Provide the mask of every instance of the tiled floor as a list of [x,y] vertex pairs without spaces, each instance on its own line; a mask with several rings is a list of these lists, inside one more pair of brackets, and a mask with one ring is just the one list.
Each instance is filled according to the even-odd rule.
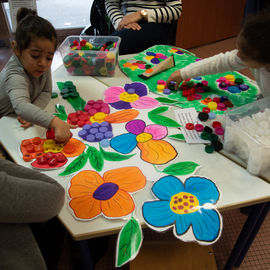
[[[237,209],[234,210],[226,211],[221,213],[223,217],[223,230],[222,235],[218,242],[213,245],[214,252],[218,269],[221,270],[224,266],[227,259],[240,231],[247,217]],[[242,264],[238,269],[241,270],[270,270],[270,251],[269,247],[270,239],[270,217],[268,215],[255,239]],[[204,58],[215,54],[221,52],[227,51],[235,48],[235,38],[231,38],[226,40],[191,49],[188,49],[199,57]],[[108,237],[110,238],[108,251],[101,260],[96,264],[96,270],[110,270],[114,269],[115,246],[116,235]],[[77,266],[71,265],[69,244],[65,244],[64,250],[60,265],[58,270],[80,270],[82,266]],[[158,240],[165,239],[163,240],[173,239],[173,235],[171,231],[159,234],[148,229],[144,229],[144,240]],[[5,63],[12,53],[7,49],[0,48],[0,70],[2,69]],[[242,71],[242,73],[247,76],[252,77],[248,70]],[[118,269],[124,270],[129,268],[126,266]]]

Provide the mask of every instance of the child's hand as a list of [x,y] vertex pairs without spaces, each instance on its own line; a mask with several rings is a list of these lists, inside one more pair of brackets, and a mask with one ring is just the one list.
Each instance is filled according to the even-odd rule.
[[169,88],[170,84],[172,81],[176,82],[176,86],[175,84],[176,89],[177,89],[179,85],[183,80],[182,78],[179,70],[178,70],[174,72],[169,76],[169,77],[166,82],[166,87]]
[[34,124],[32,124],[32,123],[27,121],[22,118],[20,117],[22,116],[17,116],[17,120],[18,120],[20,124],[21,122],[21,127],[25,128],[26,129]]
[[63,121],[59,118],[58,117],[54,117],[52,121],[51,120],[50,128],[54,129],[55,133],[55,141],[66,144],[69,141],[70,137],[70,128],[74,128],[78,127],[74,125],[69,125],[69,124]]

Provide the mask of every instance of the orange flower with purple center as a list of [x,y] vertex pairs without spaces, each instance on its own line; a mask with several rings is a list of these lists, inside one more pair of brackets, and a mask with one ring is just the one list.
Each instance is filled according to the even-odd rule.
[[133,151],[137,146],[141,152],[141,159],[149,163],[154,164],[164,164],[172,160],[177,156],[177,152],[171,144],[161,139],[166,137],[168,133],[167,128],[164,126],[154,124],[146,126],[145,121],[137,119],[139,120],[132,120],[126,124],[126,129],[129,133],[122,134],[111,139],[110,144],[114,150],[123,154],[127,154]]
[[126,167],[110,170],[104,173],[103,177],[95,171],[90,170],[82,171],[72,178],[68,192],[70,199],[69,205],[76,217],[80,219],[92,219],[102,214],[106,217],[111,218],[118,218],[126,216],[132,213],[135,209],[135,205],[132,196],[128,193],[132,193],[144,188],[146,182],[146,178],[138,167]]

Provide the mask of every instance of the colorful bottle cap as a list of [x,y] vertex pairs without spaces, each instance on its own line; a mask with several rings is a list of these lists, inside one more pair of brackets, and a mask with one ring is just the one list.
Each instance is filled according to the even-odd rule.
[[215,102],[209,102],[207,105],[210,110],[216,110],[217,108],[217,103]]

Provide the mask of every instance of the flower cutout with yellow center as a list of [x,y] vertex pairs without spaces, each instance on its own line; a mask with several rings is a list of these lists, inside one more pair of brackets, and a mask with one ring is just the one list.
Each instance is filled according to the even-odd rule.
[[132,109],[130,108],[139,109],[146,109],[155,108],[159,103],[157,100],[147,96],[148,92],[147,86],[144,84],[139,82],[135,82],[130,84],[125,84],[124,88],[115,86],[113,87],[109,87],[109,88],[105,90],[104,94],[105,98],[104,97],[104,102],[108,103],[114,108],[118,110],[123,109]]
[[76,218],[86,220],[84,219],[90,220],[102,214],[106,217],[111,218],[120,218],[130,214],[135,210],[135,205],[132,196],[128,193],[132,193],[144,188],[146,182],[146,178],[138,167],[125,167],[106,171],[102,177],[95,171],[88,170],[79,172],[78,174],[71,179],[68,194],[70,198],[69,206],[72,210]]
[[145,121],[137,119],[139,120],[132,120],[126,124],[126,129],[129,133],[122,134],[111,139],[110,144],[114,150],[123,154],[127,154],[134,150],[136,146],[140,149],[141,153],[141,159],[149,163],[154,164],[164,164],[174,159],[177,155],[175,148],[169,143],[161,139],[166,137],[168,132],[166,127],[154,124],[146,126]]
[[165,176],[153,184],[152,191],[157,200],[145,202],[142,208],[143,216],[148,226],[154,230],[161,231],[167,230],[168,228],[173,227],[174,235],[181,240],[186,241],[196,241],[204,245],[213,244],[220,237],[222,229],[222,219],[219,213],[214,206],[218,201],[220,194],[216,186],[211,180],[201,177],[196,176],[188,178],[184,184],[176,177],[172,176]]

